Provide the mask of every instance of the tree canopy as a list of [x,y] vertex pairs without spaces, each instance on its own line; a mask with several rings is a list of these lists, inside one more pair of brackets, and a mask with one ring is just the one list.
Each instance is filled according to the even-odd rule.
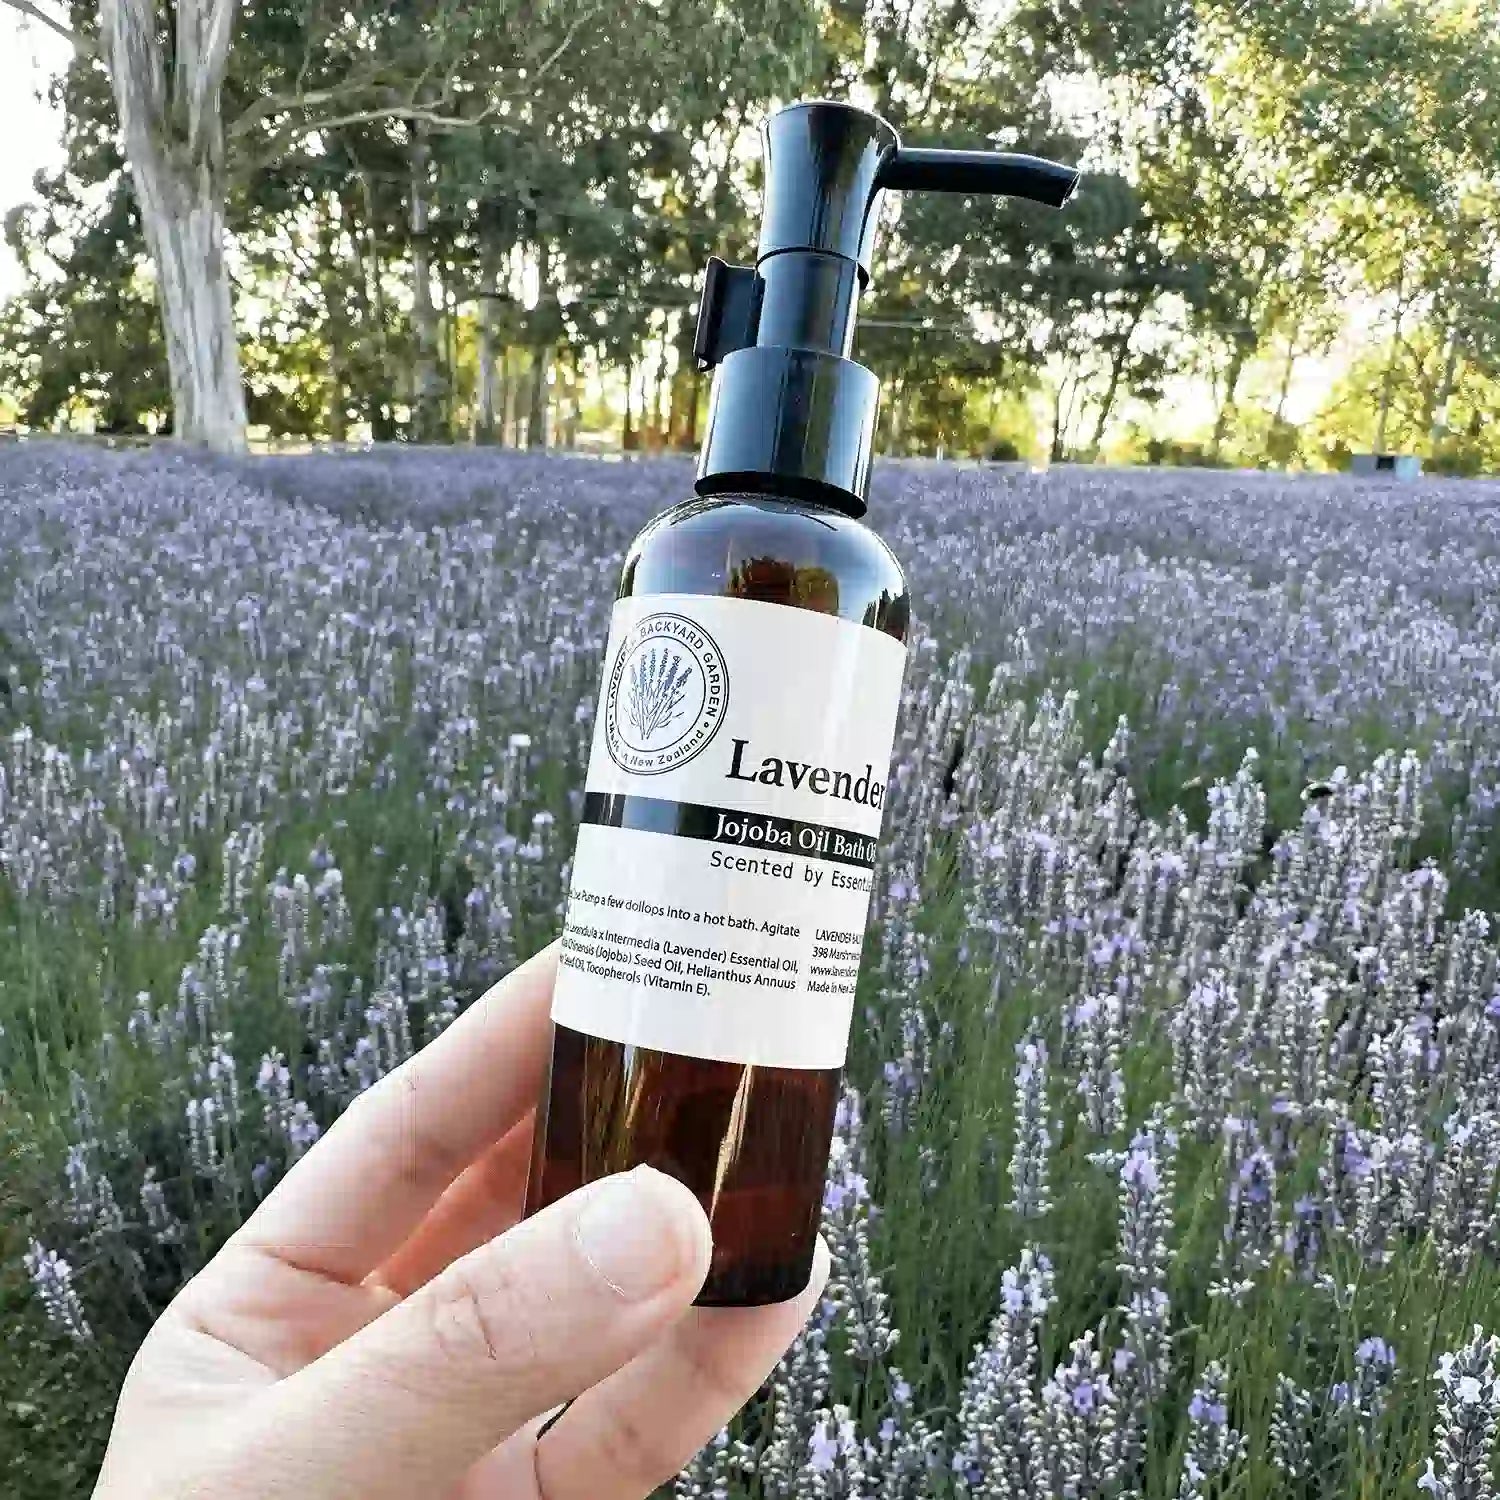
[[[565,444],[605,431],[629,446],[695,443],[707,391],[690,358],[697,286],[709,254],[745,258],[753,249],[758,168],[754,128],[769,107],[801,95],[845,96],[885,114],[909,143],[1019,147],[1082,163],[1081,195],[1063,216],[1015,202],[917,196],[891,208],[856,347],[885,383],[881,441],[894,450],[1162,456],[1162,434],[1135,429],[1140,410],[1186,378],[1212,392],[1212,415],[1187,451],[1205,461],[1331,461],[1349,447],[1402,447],[1459,470],[1500,464],[1500,0],[1267,0],[1135,0],[994,5],[983,0],[665,0],[625,12],[595,0],[449,0],[333,8],[315,0],[70,3],[4,1],[74,37],[74,62],[53,86],[66,118],[66,161],[4,225],[28,283],[2,314],[0,385],[26,424],[207,436],[181,368],[191,292],[172,286],[175,245],[158,220],[195,151],[208,163],[190,189],[219,204],[237,373],[251,430],[273,436]],[[1287,413],[1298,372],[1333,348],[1356,314],[1369,332],[1317,414],[1296,427]],[[120,36],[147,36],[157,67],[127,79]]]

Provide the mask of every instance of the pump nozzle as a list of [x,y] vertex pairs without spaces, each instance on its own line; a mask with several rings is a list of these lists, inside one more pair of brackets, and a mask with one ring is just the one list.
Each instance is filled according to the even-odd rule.
[[872,372],[850,360],[857,300],[870,275],[882,189],[1017,196],[1061,208],[1076,188],[1079,173],[1070,167],[1019,153],[906,148],[888,122],[865,110],[830,101],[806,101],[779,111],[764,124],[765,186],[762,226],[755,267],[734,267],[711,260],[694,348],[701,369],[717,367],[696,488],[703,493],[741,489],[795,493],[862,514],[872,452],[878,386]]
[[933,191],[1022,197],[1060,209],[1069,199],[1080,181],[1077,169],[1042,158],[1020,153],[899,147],[884,163],[877,177],[876,187],[907,191]]

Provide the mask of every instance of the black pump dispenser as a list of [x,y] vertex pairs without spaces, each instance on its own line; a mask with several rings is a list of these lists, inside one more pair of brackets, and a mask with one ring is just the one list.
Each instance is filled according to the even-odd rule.
[[700,369],[716,368],[696,487],[699,493],[772,492],[830,504],[857,517],[865,512],[879,384],[871,371],[850,359],[858,297],[870,274],[882,189],[1018,196],[1061,208],[1079,181],[1077,170],[1035,157],[1013,153],[904,148],[892,126],[875,114],[835,101],[805,101],[774,113],[763,126],[765,184],[763,221],[755,267],[737,267],[714,257],[708,265],[694,350]]

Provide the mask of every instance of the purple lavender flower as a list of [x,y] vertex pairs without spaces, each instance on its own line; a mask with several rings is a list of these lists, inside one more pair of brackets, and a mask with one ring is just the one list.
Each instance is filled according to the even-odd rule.
[[1208,1493],[1209,1485],[1241,1460],[1246,1450],[1245,1437],[1230,1425],[1223,1367],[1216,1362],[1206,1366],[1189,1401],[1189,1432],[1178,1492],[1179,1500],[1195,1500]]
[[1436,1450],[1417,1485],[1437,1500],[1486,1500],[1495,1493],[1491,1476],[1500,1406],[1500,1379],[1495,1371],[1500,1339],[1487,1335],[1476,1325],[1472,1339],[1458,1351],[1441,1356],[1436,1377],[1441,1391],[1435,1436]]
[[1302,1481],[1310,1477],[1315,1462],[1316,1430],[1315,1406],[1311,1394],[1286,1375],[1278,1373],[1275,1404],[1271,1420],[1271,1455],[1274,1466],[1289,1481]]
[[47,1249],[33,1239],[23,1257],[25,1267],[50,1322],[77,1342],[91,1342],[93,1333],[74,1285],[72,1266],[55,1251]]
[[1040,1465],[1050,1494],[1075,1495],[1081,1500],[1112,1495],[1121,1480],[1120,1442],[1115,1395],[1093,1332],[1088,1332],[1072,1344],[1066,1364],[1060,1365],[1042,1389],[1040,1419]]
[[1072,1034],[1080,1055],[1076,1090],[1081,1100],[1079,1119],[1093,1134],[1109,1137],[1120,1128],[1124,1118],[1125,1092],[1121,1061],[1124,1038],[1124,1009],[1120,996],[1106,992],[1087,998],[1074,1010],[1070,1023]]
[[1009,1207],[1022,1218],[1039,1218],[1046,1214],[1050,1206],[1048,1181],[1049,1155],[1052,1137],[1048,1093],[1048,1054],[1045,1042],[1034,1032],[1028,1034],[1016,1047],[1015,1094],[1015,1140],[1011,1161],[1012,1196]]
[[1001,1309],[990,1325],[986,1342],[978,1347],[966,1373],[959,1411],[960,1445],[951,1463],[965,1493],[988,1500],[1000,1500],[1005,1495],[1030,1493],[1042,1480],[1044,1457],[1036,1381],[1039,1369],[1039,1326],[1054,1300],[1053,1271],[1045,1256],[1028,1249],[1015,1267],[1008,1268],[1002,1278]]
[[1229,977],[1211,974],[1193,986],[1171,1023],[1176,1085],[1189,1119],[1204,1138],[1210,1137],[1223,1117],[1234,1090],[1241,1020],[1240,1005]]
[[1166,1285],[1171,1256],[1174,1143],[1161,1124],[1136,1136],[1119,1170],[1119,1256],[1116,1266],[1122,1280],[1123,1343],[1112,1358],[1119,1403],[1118,1457],[1122,1474],[1129,1483],[1139,1480],[1152,1408],[1166,1389],[1170,1371],[1170,1301]]

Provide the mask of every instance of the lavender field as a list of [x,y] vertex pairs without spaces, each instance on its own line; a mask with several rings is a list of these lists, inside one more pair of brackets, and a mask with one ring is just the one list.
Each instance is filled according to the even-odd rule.
[[[909,567],[919,608],[849,1078],[824,1210],[836,1271],[824,1306],[757,1404],[677,1481],[682,1498],[973,1497],[1487,1496],[1500,1396],[1500,957],[1491,912],[1500,904],[1500,487],[1173,472],[1023,471],[889,464],[878,472],[871,517]],[[557,930],[608,607],[623,548],[647,515],[689,492],[691,466],[422,450],[237,461],[32,444],[0,451],[0,1459],[21,1498],[88,1493],[120,1373],[154,1315],[339,1111]]]

